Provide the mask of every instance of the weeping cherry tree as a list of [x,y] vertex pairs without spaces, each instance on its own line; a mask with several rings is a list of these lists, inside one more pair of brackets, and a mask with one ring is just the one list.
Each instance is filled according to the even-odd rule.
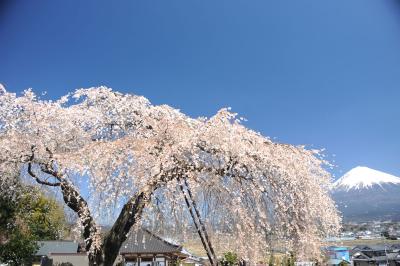
[[[324,237],[338,233],[340,220],[333,202],[329,196],[330,175],[325,169],[326,163],[317,151],[298,146],[276,143],[256,132],[245,127],[235,114],[226,109],[222,109],[210,118],[190,118],[178,110],[166,105],[153,105],[144,97],[128,94],[122,94],[105,87],[78,90],[55,101],[39,99],[30,89],[20,96],[0,88],[0,181],[13,183],[15,177],[26,177],[43,187],[51,187],[60,192],[66,205],[78,216],[90,265],[112,265],[118,255],[118,251],[132,229],[156,221],[171,221],[171,217],[185,230],[196,230],[212,265],[218,264],[217,255],[227,250],[234,250],[241,258],[253,263],[263,258],[271,243],[268,239],[272,235],[300,258],[319,257],[321,241]],[[100,231],[98,219],[105,210],[119,210],[115,217],[111,230],[102,236]],[[212,244],[223,238],[228,239],[217,247]],[[87,187],[83,193],[82,188],[86,183]]]

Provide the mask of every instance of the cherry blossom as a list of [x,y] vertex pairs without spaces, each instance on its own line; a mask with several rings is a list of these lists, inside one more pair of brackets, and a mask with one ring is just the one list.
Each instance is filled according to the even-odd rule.
[[[196,229],[212,264],[217,264],[217,255],[232,249],[242,258],[254,263],[263,259],[272,242],[279,242],[289,250],[293,250],[299,258],[319,258],[321,242],[326,236],[335,235],[340,227],[340,218],[328,191],[331,181],[330,175],[325,169],[328,164],[318,150],[309,150],[304,147],[273,142],[268,138],[244,126],[236,114],[225,108],[209,118],[192,118],[167,105],[153,105],[144,97],[116,92],[106,87],[80,89],[55,101],[41,99],[31,90],[27,90],[20,97],[0,87],[0,182],[12,182],[18,176],[27,176],[40,185],[59,190],[66,205],[78,215],[91,265],[112,265],[123,242],[132,228],[145,224],[150,225],[156,221],[168,223],[185,234]],[[96,218],[103,212],[113,210],[119,204],[121,210],[110,232],[102,239]],[[98,209],[91,208],[79,189],[82,183],[89,184],[90,201],[97,202]]]

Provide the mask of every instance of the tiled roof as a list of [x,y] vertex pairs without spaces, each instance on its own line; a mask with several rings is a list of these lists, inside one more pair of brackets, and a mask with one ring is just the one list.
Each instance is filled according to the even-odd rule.
[[329,265],[338,265],[343,262],[349,263],[348,261],[341,259],[330,259],[328,262]]
[[78,247],[78,243],[76,243],[72,241],[38,241],[39,249],[36,253],[37,256],[43,256],[48,255],[51,253],[77,253]]
[[134,231],[130,233],[126,241],[122,245],[120,251],[121,254],[126,253],[155,253],[159,254],[166,253],[180,253],[183,247],[169,242],[165,240],[160,237],[155,235],[149,231],[144,229],[139,229],[141,230]]

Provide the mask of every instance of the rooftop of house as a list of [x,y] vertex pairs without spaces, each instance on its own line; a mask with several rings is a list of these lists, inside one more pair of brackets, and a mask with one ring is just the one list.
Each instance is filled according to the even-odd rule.
[[362,245],[364,246],[357,246],[352,249],[352,254],[353,260],[367,261],[371,261],[380,262],[390,260],[400,261],[400,251],[397,247],[399,246],[395,245],[388,245],[386,246],[384,245],[366,246]]
[[132,253],[142,254],[149,253],[163,254],[170,253],[182,253],[182,246],[172,243],[156,235],[145,229],[140,229],[136,231],[132,231],[129,235],[127,239],[122,245],[120,251],[121,254]]
[[327,250],[332,251],[349,251],[349,248],[347,247],[331,246],[326,247]]
[[391,250],[400,249],[400,245],[398,244],[394,244],[390,245],[360,245],[356,246],[351,249],[353,251],[385,251]]
[[37,256],[46,256],[52,253],[64,253],[66,254],[77,253],[78,249],[78,243],[74,242],[75,241],[63,240],[58,240],[56,241],[38,241],[39,249],[36,253]]
[[393,261],[391,260],[399,261],[400,263],[400,254],[396,253],[388,253],[387,255],[381,256],[376,256],[369,258],[371,257],[363,256],[358,256],[352,259],[354,260],[371,261],[379,262],[383,262],[388,260]]
[[329,265],[338,265],[343,262],[348,263],[349,263],[349,261],[342,259],[330,259],[328,262]]

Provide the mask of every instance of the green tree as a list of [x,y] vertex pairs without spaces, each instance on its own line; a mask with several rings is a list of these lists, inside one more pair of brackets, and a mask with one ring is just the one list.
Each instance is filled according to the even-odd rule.
[[295,265],[295,261],[296,261],[293,251],[292,253],[291,251],[287,261],[287,265],[289,266],[293,266]]
[[[0,193],[0,262],[5,262],[11,265],[23,265],[29,263],[33,254],[37,251],[37,246],[35,241],[29,230],[27,230],[27,226],[22,222],[20,215],[21,211],[19,208],[18,199],[15,194],[12,195],[5,193]],[[1,188],[1,191],[4,192],[4,188]]]
[[269,260],[268,266],[274,266],[275,264],[275,257],[273,253],[271,253]]
[[28,265],[32,260],[33,256],[38,249],[38,246],[33,236],[28,233],[28,234],[15,227],[9,235],[9,239],[4,243],[0,244],[0,261],[8,263],[10,265]]
[[390,235],[388,231],[386,230],[382,232],[381,235],[387,239],[391,236]]
[[66,223],[63,209],[55,199],[45,196],[37,191],[35,194],[29,193],[25,193],[21,198],[19,205],[20,214],[28,226],[33,236],[34,236],[39,240],[56,240],[62,238],[64,235],[66,227]]
[[7,197],[3,196],[0,193],[0,240],[5,238],[8,230],[11,224],[12,224],[13,218],[15,215],[16,210],[16,206],[14,202]]
[[19,194],[11,197],[5,193],[0,193],[0,262],[5,262],[11,265],[29,265],[34,255],[38,249],[37,240],[52,240],[59,239],[63,234],[65,226],[65,220],[63,210],[54,199],[47,197],[30,187],[20,189]]
[[221,261],[221,264],[227,266],[239,265],[238,264],[238,257],[236,253],[232,252],[227,252],[226,254],[225,252]]

